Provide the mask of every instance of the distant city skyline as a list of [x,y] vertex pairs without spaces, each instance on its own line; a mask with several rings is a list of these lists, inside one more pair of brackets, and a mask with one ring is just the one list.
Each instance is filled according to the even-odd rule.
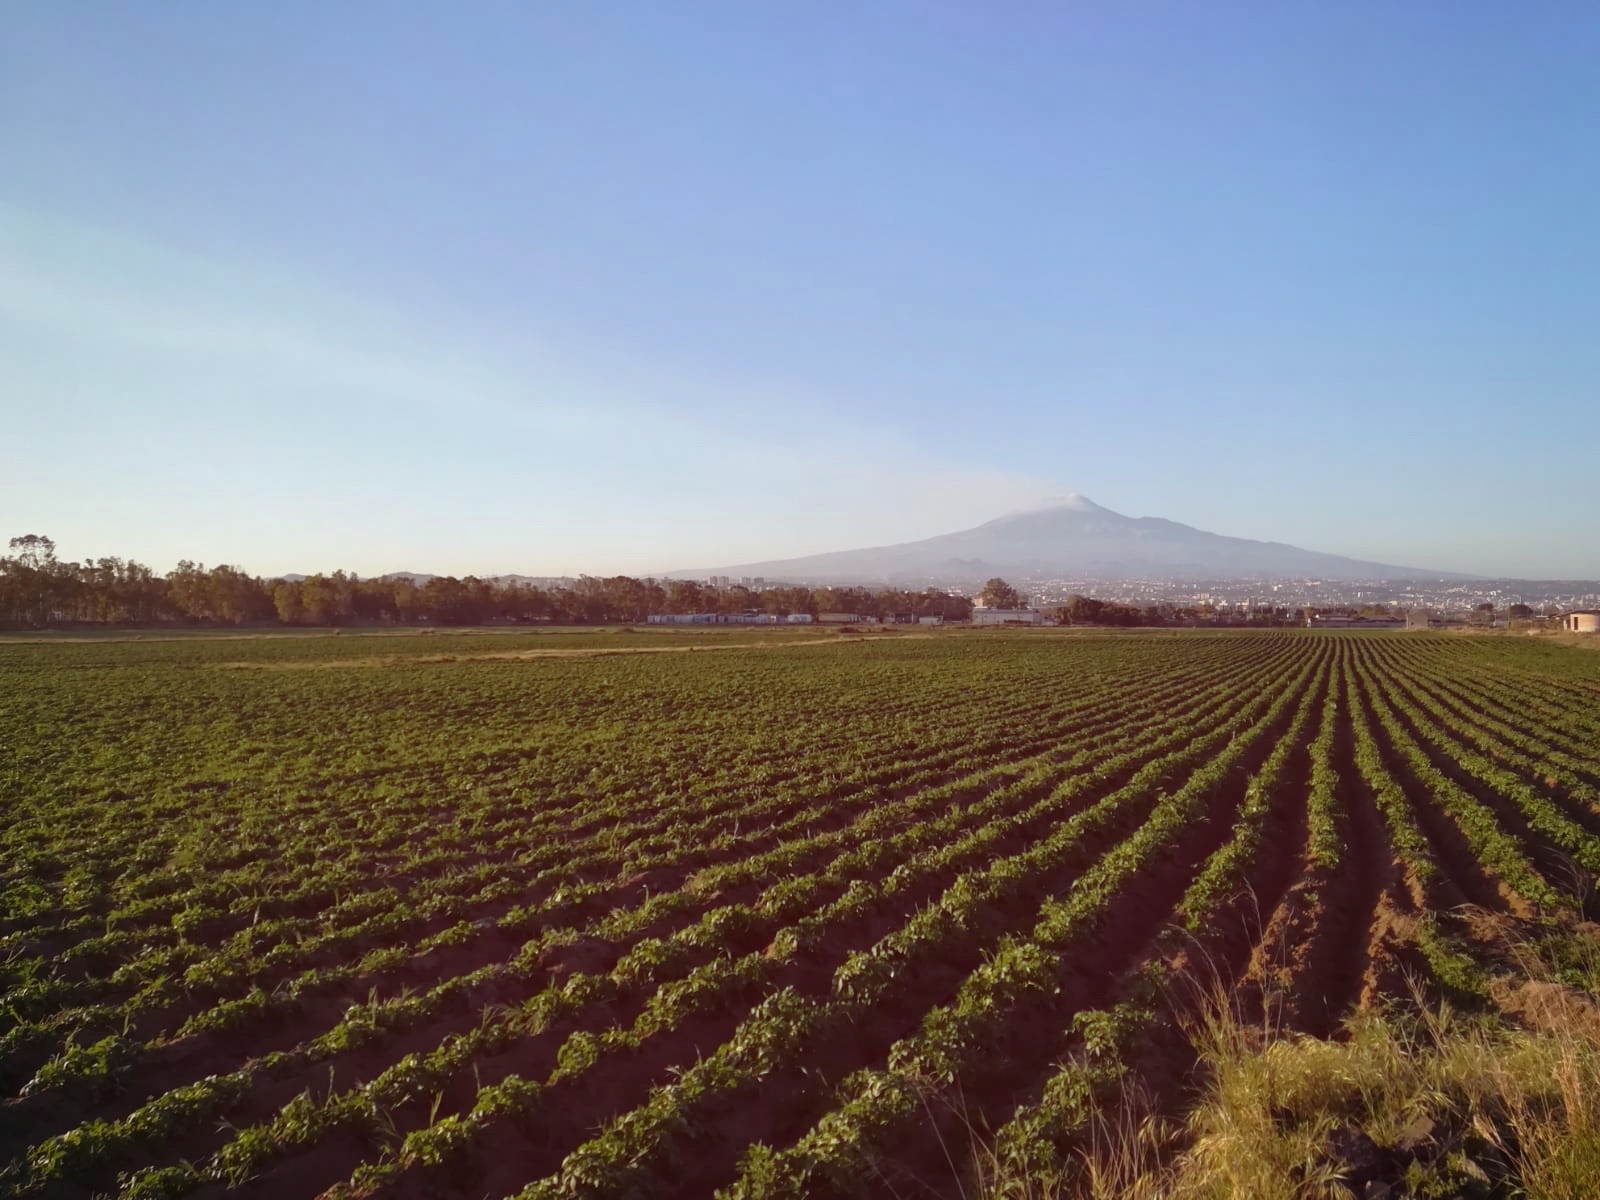
[[181,557],[260,573],[645,574],[681,564],[754,562],[935,537],[1074,490],[1118,511],[1322,552],[1475,575],[1552,579],[1600,578],[1600,352],[1596,290],[1600,10],[1559,4],[1513,15],[1497,7],[1017,6],[1002,13],[946,4],[764,10],[741,6],[411,10],[368,4],[215,9],[22,2],[0,20],[0,538],[45,533],[69,560],[119,554],[166,571]]

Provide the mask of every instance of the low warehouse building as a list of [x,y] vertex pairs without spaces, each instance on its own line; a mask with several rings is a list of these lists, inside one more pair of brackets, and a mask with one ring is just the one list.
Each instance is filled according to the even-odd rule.
[[719,624],[765,625],[781,623],[777,615],[753,612],[735,614],[720,613],[670,614],[652,614],[647,619],[650,624],[690,625]]
[[973,625],[1040,625],[1043,620],[1042,614],[1036,609],[1024,608],[1009,609],[978,606],[972,610],[971,620]]
[[1566,615],[1563,619],[1563,629],[1570,632],[1585,633],[1600,633],[1600,611],[1577,611]]

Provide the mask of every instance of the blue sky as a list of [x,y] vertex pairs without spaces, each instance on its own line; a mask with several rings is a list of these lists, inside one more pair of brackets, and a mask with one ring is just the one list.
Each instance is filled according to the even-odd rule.
[[1453,4],[807,4],[129,5],[21,1],[0,13],[0,537],[46,532],[67,557],[128,554],[165,570],[181,557],[260,571],[639,572],[835,549],[947,532],[1070,490],[1117,510],[1362,557],[1484,573],[1600,577],[1600,8]]

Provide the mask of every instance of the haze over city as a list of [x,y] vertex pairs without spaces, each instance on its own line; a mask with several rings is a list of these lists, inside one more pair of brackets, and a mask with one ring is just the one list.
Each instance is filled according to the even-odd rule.
[[1050,6],[826,5],[791,11],[737,5],[418,9],[371,5],[228,8],[19,3],[0,16],[0,536],[50,535],[66,558],[131,555],[164,570],[182,557],[259,572],[645,573],[682,565],[764,561],[945,535],[1074,490],[1117,512],[1356,558],[1486,576],[1600,578],[1600,506],[1594,503],[1599,148],[1593,138],[1600,17],[1590,6],[1544,6],[1532,17],[1489,7]]

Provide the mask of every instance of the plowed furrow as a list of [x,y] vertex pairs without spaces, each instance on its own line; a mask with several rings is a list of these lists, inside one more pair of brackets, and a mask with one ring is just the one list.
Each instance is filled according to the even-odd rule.
[[1392,852],[1380,814],[1356,767],[1349,706],[1343,706],[1336,721],[1333,760],[1340,811],[1345,814],[1346,845],[1337,867],[1330,872],[1312,871],[1301,882],[1262,942],[1267,949],[1285,956],[1285,974],[1279,978],[1284,1026],[1318,1036],[1328,1036],[1348,1010],[1362,999],[1364,982],[1375,948],[1377,910],[1382,897],[1396,907],[1409,904],[1411,898],[1404,884],[1404,865]]
[[[1465,902],[1496,912],[1528,911],[1526,903],[1502,880],[1496,877],[1478,857],[1460,827],[1430,799],[1394,743],[1394,734],[1379,722],[1374,722],[1374,736],[1387,769],[1401,785],[1411,803],[1413,814],[1432,848],[1434,860],[1447,881],[1445,903],[1452,905]],[[1363,682],[1363,704],[1371,706],[1372,693]]]

